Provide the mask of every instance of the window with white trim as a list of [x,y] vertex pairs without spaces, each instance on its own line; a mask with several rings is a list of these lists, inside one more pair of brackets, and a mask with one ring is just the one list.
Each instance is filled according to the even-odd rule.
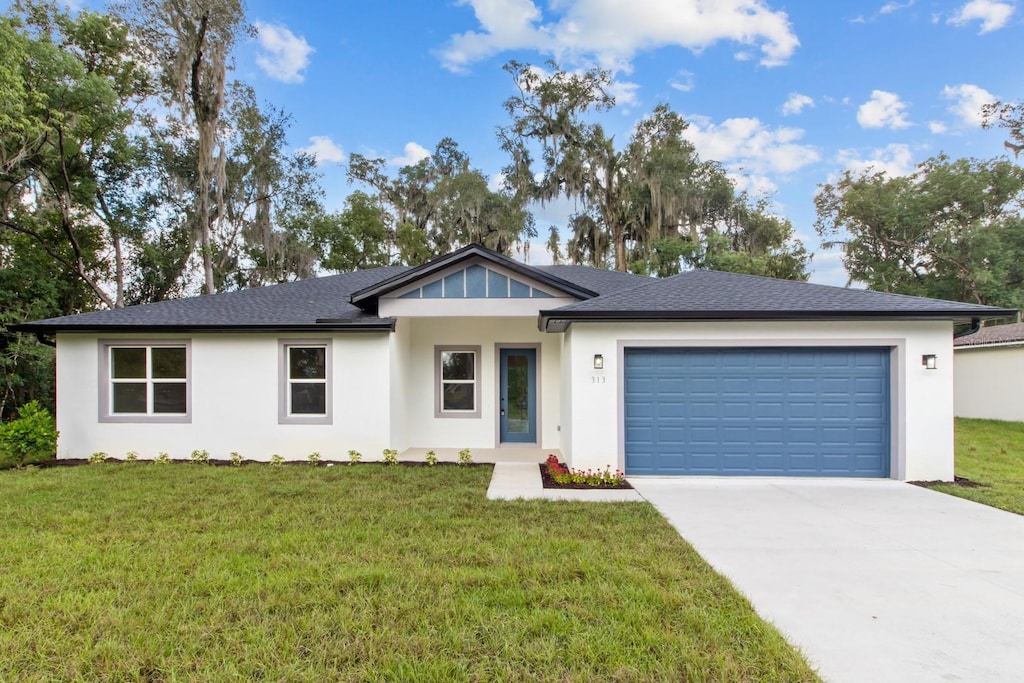
[[158,418],[162,417],[179,418],[187,417],[189,405],[188,352],[187,345],[182,343],[129,343],[107,343],[103,347],[106,374],[103,416],[111,418]]
[[436,389],[435,416],[440,417],[480,417],[480,410],[479,380],[480,376],[480,347],[436,347],[435,367]]
[[298,340],[281,342],[282,367],[279,421],[283,423],[313,423],[328,424],[331,420],[331,393],[330,389],[331,363],[330,344],[326,342]]

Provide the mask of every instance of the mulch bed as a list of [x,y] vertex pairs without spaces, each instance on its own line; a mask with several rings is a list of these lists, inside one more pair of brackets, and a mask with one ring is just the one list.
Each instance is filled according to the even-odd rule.
[[539,464],[543,486],[546,489],[572,489],[595,490],[614,490],[631,489],[633,488],[629,483],[624,481],[622,484],[609,484],[594,486],[582,483],[575,483],[559,484],[548,474],[546,464]]
[[[41,468],[69,467],[89,464],[89,460],[82,458],[63,458],[61,459],[51,459],[34,463],[30,466]],[[172,459],[166,464],[203,464],[211,466],[233,466],[232,462],[227,459],[211,459],[203,463],[195,463],[190,459]],[[349,461],[322,460],[315,466],[319,467],[338,466],[351,466]],[[417,461],[399,461],[396,466],[413,467],[427,467],[429,463]],[[284,466],[294,466],[311,467],[310,463],[305,460],[288,460],[280,464]],[[378,461],[357,462],[357,466],[388,466],[385,462]],[[268,461],[247,460],[242,461],[241,466],[256,465],[270,465]],[[447,461],[438,461],[435,467],[459,467],[459,463]],[[140,459],[134,462],[140,465],[152,464],[156,461],[150,459]],[[461,467],[492,466],[492,463],[472,463]],[[106,458],[105,463],[125,463],[124,459]]]
[[913,481],[907,483],[928,488],[936,485],[953,483],[954,485],[966,488],[985,488],[987,485],[963,477],[955,476],[953,482],[947,482],[939,480],[925,481]]

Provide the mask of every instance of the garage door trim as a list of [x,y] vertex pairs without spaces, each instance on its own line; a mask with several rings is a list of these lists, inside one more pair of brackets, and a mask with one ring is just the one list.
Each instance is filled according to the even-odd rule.
[[904,392],[904,379],[906,363],[905,339],[880,337],[876,338],[805,338],[787,339],[783,338],[715,339],[618,339],[616,356],[617,394],[618,469],[625,471],[625,353],[628,348],[729,349],[750,349],[780,347],[797,348],[811,347],[890,348],[889,365],[889,448],[890,460],[888,478],[905,481],[904,419],[906,412]]

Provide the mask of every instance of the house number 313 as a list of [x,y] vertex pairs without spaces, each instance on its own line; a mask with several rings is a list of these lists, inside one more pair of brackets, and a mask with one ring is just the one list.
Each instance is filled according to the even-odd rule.
[[602,375],[592,375],[592,384],[604,384],[606,381],[606,377]]

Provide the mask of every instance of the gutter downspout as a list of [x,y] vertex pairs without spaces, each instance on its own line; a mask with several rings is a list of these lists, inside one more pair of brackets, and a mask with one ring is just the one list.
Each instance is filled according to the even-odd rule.
[[51,347],[56,348],[56,344],[55,340],[47,339],[44,332],[36,332],[36,338],[39,343]]
[[970,335],[980,331],[981,327],[981,319],[976,317],[971,319],[971,326],[968,330],[959,332],[960,333],[954,333],[953,338],[954,340],[958,338]]

